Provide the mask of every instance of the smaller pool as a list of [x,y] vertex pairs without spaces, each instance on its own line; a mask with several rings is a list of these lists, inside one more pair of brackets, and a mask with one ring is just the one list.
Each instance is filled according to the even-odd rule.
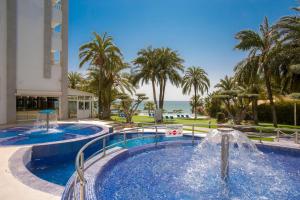
[[52,142],[72,139],[79,138],[95,134],[100,132],[104,129],[98,126],[89,124],[73,124],[59,124],[53,129],[49,130],[49,132],[43,129],[35,129],[34,126],[19,126],[11,128],[4,129],[0,129],[0,146],[13,145],[19,145],[34,144]]
[[[40,178],[53,183],[63,186],[65,186],[67,182],[72,175],[75,171],[74,161],[76,154],[65,159],[65,162],[57,162],[53,157],[53,162],[49,162],[48,159],[46,163],[40,160],[33,160],[27,167],[31,172]],[[129,148],[133,147],[140,146],[147,144],[155,143],[156,141],[160,142],[165,141],[192,140],[190,136],[176,137],[164,137],[163,135],[159,135],[158,138],[151,138],[137,139],[129,140],[141,135],[141,133],[128,133],[126,136],[127,140],[128,140],[126,144],[122,144],[114,145],[125,148]],[[108,142],[109,146],[118,142],[123,141],[124,135],[118,134],[110,137]],[[102,143],[97,145],[97,149],[91,149],[90,153],[94,152],[102,148]],[[156,133],[145,133],[145,136],[154,136]],[[198,140],[197,143],[198,143],[200,138],[194,138]],[[52,165],[48,164],[53,163]]]

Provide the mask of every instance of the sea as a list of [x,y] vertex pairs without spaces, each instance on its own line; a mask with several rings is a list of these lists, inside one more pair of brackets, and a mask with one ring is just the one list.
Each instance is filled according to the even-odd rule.
[[[165,101],[164,104],[164,110],[165,110],[170,113],[174,111],[172,110],[179,110],[181,109],[183,114],[191,114],[191,109],[190,102],[188,101]],[[144,103],[146,102],[142,102],[137,109],[144,113],[148,112],[146,111],[148,110],[144,110]]]

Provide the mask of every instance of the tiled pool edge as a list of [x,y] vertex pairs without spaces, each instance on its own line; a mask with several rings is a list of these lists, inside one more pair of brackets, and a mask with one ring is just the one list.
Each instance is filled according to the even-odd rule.
[[64,187],[55,184],[41,179],[33,174],[28,170],[26,166],[31,160],[31,147],[25,147],[18,150],[10,157],[9,162],[9,168],[13,176],[19,180],[19,181],[28,186],[34,189],[38,190],[55,195],[56,196],[61,196],[64,190]]
[[[86,181],[90,183],[91,184],[87,184],[85,199],[86,200],[90,200],[94,198],[95,194],[94,194],[92,189],[94,188],[95,181],[94,177],[106,167],[106,165],[116,158],[120,155],[127,154],[125,153],[129,150],[124,148],[119,147],[115,147],[106,151],[106,157],[102,158],[98,155],[91,159],[84,165],[88,166],[86,167],[85,176]],[[75,172],[69,180],[61,197],[62,200],[65,200],[74,199],[73,195],[74,193],[74,184]],[[78,182],[76,187],[79,189],[79,183]]]

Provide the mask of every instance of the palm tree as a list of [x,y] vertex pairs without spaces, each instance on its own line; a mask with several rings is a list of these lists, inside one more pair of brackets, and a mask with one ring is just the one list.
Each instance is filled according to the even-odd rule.
[[278,32],[279,32],[280,38],[282,42],[282,50],[278,56],[276,56],[276,60],[274,60],[278,62],[278,68],[276,68],[280,71],[276,74],[280,76],[280,82],[279,80],[281,93],[286,94],[293,92],[300,92],[300,18],[299,14],[300,10],[300,7],[297,8],[292,8],[298,13],[295,15],[282,17],[275,26]]
[[278,42],[278,35],[274,29],[274,28],[270,26],[267,18],[266,17],[260,27],[260,33],[250,30],[245,30],[237,33],[235,38],[239,40],[239,43],[234,48],[244,51],[249,51],[248,62],[252,62],[253,59],[258,60],[258,68],[263,74],[264,79],[268,97],[272,111],[273,123],[274,126],[277,127],[277,119],[275,107],[273,99],[272,87],[271,82],[271,76],[272,72],[271,69],[270,64],[278,52],[279,47]]
[[182,79],[180,73],[184,71],[183,60],[176,51],[171,50],[173,49],[167,48],[160,48],[158,49],[157,50],[157,59],[158,63],[157,76],[159,87],[159,109],[163,111],[164,105],[164,101],[165,95],[166,85],[168,81],[173,85],[178,86],[176,87],[180,86]]
[[144,106],[144,110],[147,110],[149,115],[150,115],[151,111],[154,111],[155,104],[153,102],[149,101],[145,103]]
[[[79,66],[80,68],[87,64],[91,66],[97,67],[99,69],[98,74],[98,92],[97,90],[98,96],[98,114],[99,118],[109,118],[110,104],[111,103],[107,104],[107,101],[102,98],[104,96],[109,95],[111,89],[113,84],[112,82],[105,82],[105,78],[112,72],[114,67],[119,67],[124,65],[121,52],[119,48],[113,43],[113,39],[105,33],[102,37],[96,33],[94,33],[94,39],[91,41],[83,45],[79,48],[80,54],[79,52],[79,57],[81,61]],[[102,95],[103,92],[106,95]],[[108,99],[112,99],[109,96]]]
[[192,96],[190,100],[190,105],[192,108],[192,113],[195,114],[195,116],[196,118],[196,115],[199,111],[199,107],[200,109],[203,105],[203,102],[200,96],[201,95],[196,95],[198,96]]
[[253,59],[250,63],[247,59],[240,62],[236,65],[234,69],[235,73],[234,79],[239,84],[238,88],[242,93],[247,94],[252,103],[252,109],[253,119],[255,124],[258,124],[257,106],[258,94],[261,94],[263,90],[262,86],[263,84],[258,72],[258,60]]
[[[203,96],[204,92],[208,92],[208,90],[210,86],[210,82],[208,78],[207,73],[202,68],[198,67],[189,67],[186,71],[182,81],[183,93],[186,94],[190,94],[193,88],[195,100],[199,93]],[[194,108],[195,120],[197,117],[197,106],[194,106]]]
[[223,91],[230,91],[236,89],[236,83],[233,77],[229,77],[226,75],[224,79],[220,79],[220,82],[214,86],[216,87],[214,88],[217,88]]
[[[183,61],[180,57],[177,52],[172,50],[169,48],[157,48],[153,49],[152,47],[148,47],[147,49],[143,49],[138,52],[138,57],[132,62],[136,65],[132,72],[134,77],[133,82],[136,83],[141,82],[142,85],[151,82],[152,86],[153,94],[154,101],[156,109],[160,109],[163,110],[165,94],[166,87],[167,81],[174,85],[179,86],[181,82],[180,72],[182,72],[184,67],[182,66]],[[156,87],[158,87],[159,91],[158,96],[156,90]],[[157,101],[157,95],[158,99]]]
[[[89,88],[88,92],[97,93],[98,93],[98,89],[99,85],[100,85],[104,92],[101,93],[101,101],[108,106],[103,107],[103,112],[107,118],[110,114],[110,108],[113,101],[114,100],[118,97],[118,94],[122,93],[126,93],[133,94],[135,90],[131,82],[131,78],[128,73],[121,72],[128,67],[124,66],[125,65],[113,68],[112,69],[114,70],[107,74],[107,77],[103,77],[99,80],[100,75],[99,77],[100,72],[99,68],[95,67],[91,67],[88,69],[87,78]],[[100,80],[100,84],[99,83]]]
[[148,49],[143,49],[138,52],[138,56],[133,62],[135,66],[133,69],[134,78],[133,79],[133,83],[136,84],[141,81],[141,85],[150,83],[151,81],[152,87],[153,96],[154,100],[155,108],[158,109],[157,96],[156,92],[157,78],[157,72],[156,74],[158,64],[157,63],[157,51],[151,47],[146,48]]
[[69,88],[76,89],[78,89],[80,86],[80,84],[83,80],[82,74],[78,72],[69,72],[68,75]]

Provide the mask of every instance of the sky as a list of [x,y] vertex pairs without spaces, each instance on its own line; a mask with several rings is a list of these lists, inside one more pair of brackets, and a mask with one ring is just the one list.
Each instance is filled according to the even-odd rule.
[[[93,31],[102,34],[106,32],[114,38],[114,42],[121,50],[124,56],[125,62],[131,63],[136,57],[138,51],[151,45],[153,47],[169,47],[178,52],[184,60],[184,67],[197,66],[201,67],[208,73],[211,83],[211,87],[210,92],[214,90],[214,85],[222,78],[226,75],[232,75],[234,66],[248,54],[234,49],[238,41],[233,37],[237,32],[246,29],[258,30],[259,26],[266,15],[270,22],[275,23],[280,17],[294,13],[291,8],[299,5],[297,0],[74,0],[70,1],[69,18],[69,71],[79,71],[84,73],[86,68],[79,69],[79,65],[78,50],[81,45],[93,39],[92,35]],[[183,95],[181,88],[177,88],[168,84],[166,90],[166,100],[189,100],[191,95]],[[143,92],[152,100],[152,93],[151,86],[145,85],[139,88],[136,92]]]

